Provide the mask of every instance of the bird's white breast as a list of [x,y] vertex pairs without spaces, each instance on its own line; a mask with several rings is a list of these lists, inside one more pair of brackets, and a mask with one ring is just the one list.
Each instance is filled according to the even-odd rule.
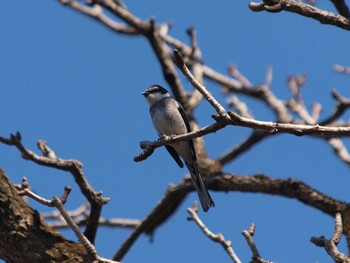
[[177,135],[187,133],[187,129],[184,121],[178,109],[179,105],[174,99],[169,97],[161,100],[157,102],[150,108],[153,124],[155,128],[159,134],[173,135]]

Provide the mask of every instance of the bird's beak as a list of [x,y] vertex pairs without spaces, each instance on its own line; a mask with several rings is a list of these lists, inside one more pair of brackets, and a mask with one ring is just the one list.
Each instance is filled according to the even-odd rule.
[[141,93],[143,96],[147,97],[149,94],[147,91],[145,91]]

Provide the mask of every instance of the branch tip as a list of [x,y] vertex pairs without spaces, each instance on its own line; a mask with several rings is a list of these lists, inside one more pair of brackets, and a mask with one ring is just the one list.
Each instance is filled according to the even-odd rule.
[[184,59],[184,58],[179,50],[175,49],[174,48],[173,55],[174,55],[173,59],[175,64],[180,68],[184,67],[185,64]]

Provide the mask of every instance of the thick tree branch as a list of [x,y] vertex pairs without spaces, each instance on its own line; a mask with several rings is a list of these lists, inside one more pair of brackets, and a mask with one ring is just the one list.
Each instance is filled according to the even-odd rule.
[[82,244],[68,241],[60,234],[49,226],[47,224],[36,211],[32,210],[26,203],[17,193],[17,191],[0,168],[0,233],[2,238],[0,240],[0,257],[8,262],[24,263],[31,262],[71,262],[72,259],[82,262],[88,262],[87,254]]
[[299,14],[306,17],[312,18],[318,21],[323,24],[327,24],[336,26],[346,30],[350,30],[350,20],[345,17],[341,15],[337,15],[333,13],[327,11],[321,10],[313,6],[304,3],[299,1],[289,0],[266,0],[259,3],[250,2],[249,6],[252,11],[258,12],[262,11],[275,12],[279,12],[284,10],[287,11]]
[[[207,188],[216,191],[235,191],[261,193],[296,199],[297,200],[309,206],[319,210],[333,217],[338,212],[344,211],[350,207],[349,204],[332,198],[295,179],[271,179],[265,175],[243,176],[230,174],[216,173],[206,177],[205,182]],[[190,178],[187,177],[176,186],[171,186],[158,204],[145,219],[131,234],[118,251],[113,258],[114,260],[121,261],[125,255],[141,234],[151,234],[172,215],[173,215],[184,199],[190,191],[194,191],[193,185]]]
[[82,245],[83,245],[87,253],[88,262],[115,263],[118,262],[108,260],[100,257],[97,253],[96,249],[90,242],[81,232],[79,228],[64,207],[64,203],[66,202],[69,195],[71,191],[71,186],[66,186],[63,194],[61,198],[55,196],[50,200],[44,198],[32,192],[29,188],[28,182],[26,178],[24,178],[21,185],[15,186],[19,192],[17,193],[22,196],[27,196],[44,205],[49,207],[53,207],[57,208],[61,215],[69,226],[73,231]]
[[11,134],[10,138],[0,137],[0,143],[5,143],[3,144],[14,146],[19,150],[25,160],[30,160],[40,165],[46,166],[69,172],[72,174],[81,191],[90,203],[91,205],[91,213],[84,233],[87,238],[93,243],[95,239],[96,233],[98,226],[99,219],[101,212],[102,206],[107,203],[110,199],[101,197],[101,193],[95,191],[89,183],[86,178],[81,168],[82,164],[75,160],[63,160],[59,158],[54,158],[36,155],[35,153],[27,149],[22,145],[21,140],[21,136],[18,131],[15,136]]

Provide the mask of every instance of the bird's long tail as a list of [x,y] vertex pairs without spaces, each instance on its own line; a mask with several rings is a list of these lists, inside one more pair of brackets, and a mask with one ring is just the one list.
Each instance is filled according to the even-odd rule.
[[203,181],[200,175],[197,165],[195,161],[191,164],[190,164],[186,162],[186,165],[190,172],[192,179],[203,209],[206,213],[210,207],[215,206],[214,202],[211,197],[206,187],[205,186]]

